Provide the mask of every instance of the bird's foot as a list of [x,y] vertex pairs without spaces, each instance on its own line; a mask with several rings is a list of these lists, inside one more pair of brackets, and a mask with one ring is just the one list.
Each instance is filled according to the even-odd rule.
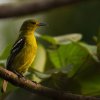
[[36,81],[31,81],[36,84],[38,83]]
[[21,78],[25,77],[20,73],[14,70],[13,72],[20,78]]

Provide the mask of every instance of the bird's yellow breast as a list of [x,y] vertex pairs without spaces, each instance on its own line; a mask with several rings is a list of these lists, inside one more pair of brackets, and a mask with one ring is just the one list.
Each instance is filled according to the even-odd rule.
[[31,65],[36,55],[37,47],[36,39],[35,38],[33,34],[33,33],[29,35],[26,35],[25,38],[25,42],[24,46],[20,52],[19,52],[17,56],[16,54],[16,56],[13,63],[15,64],[13,65],[15,70],[20,73],[22,74],[26,72]]

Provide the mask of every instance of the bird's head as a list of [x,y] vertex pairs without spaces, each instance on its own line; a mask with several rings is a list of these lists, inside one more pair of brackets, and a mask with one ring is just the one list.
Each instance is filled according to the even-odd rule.
[[20,31],[35,31],[36,28],[40,26],[45,26],[45,24],[43,23],[41,23],[35,20],[31,19],[29,20],[24,21],[24,22],[21,27]]

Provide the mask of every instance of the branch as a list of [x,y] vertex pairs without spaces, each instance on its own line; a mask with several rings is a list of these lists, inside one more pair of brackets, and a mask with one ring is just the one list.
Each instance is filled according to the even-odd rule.
[[0,77],[8,81],[13,84],[13,85],[18,86],[31,92],[34,93],[44,96],[51,98],[53,98],[55,100],[55,99],[60,100],[100,100],[100,98],[93,97],[89,96],[85,96],[77,95],[69,93],[64,93],[66,92],[56,90],[51,88],[45,87],[37,83],[33,82],[30,80],[23,78],[18,78],[18,76],[10,71],[7,70],[2,67],[0,67]]
[[27,15],[34,14],[45,11],[59,7],[66,6],[64,5],[69,5],[80,2],[83,0],[38,0],[28,3],[24,3],[18,4],[20,3],[16,4],[9,4],[1,5],[0,8],[0,18],[7,18],[14,17],[23,16]]

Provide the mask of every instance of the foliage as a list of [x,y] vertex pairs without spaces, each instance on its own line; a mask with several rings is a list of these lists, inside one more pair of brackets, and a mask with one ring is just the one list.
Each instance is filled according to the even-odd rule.
[[[100,65],[98,55],[99,57],[99,42],[98,40],[98,45],[93,45],[87,44],[81,41],[82,35],[80,34],[73,33],[73,34],[62,36],[53,37],[49,36],[41,35],[38,34],[37,36],[39,42],[37,56],[34,63],[32,65],[27,76],[29,78],[32,80],[34,80],[46,86],[58,89],[58,90],[62,90],[74,93],[88,95],[96,95],[94,96],[100,95],[100,85],[99,87],[100,81],[99,82],[100,72]],[[25,93],[27,92],[18,88],[15,88],[10,85],[9,85],[7,94],[8,93],[11,92],[12,89],[13,91],[10,96],[9,94],[8,97],[10,100],[14,100],[12,98],[16,98],[15,100],[18,100],[18,96],[14,94],[18,93],[18,95],[20,95]],[[1,55],[0,57],[0,61],[4,60],[7,56],[9,54],[9,50],[7,49],[11,48],[11,44],[10,46],[7,46],[4,51]],[[35,99],[40,98],[35,95],[31,97],[34,97]],[[97,51],[97,47],[98,49],[98,54]],[[49,46],[46,45],[49,44]],[[46,63],[50,62],[49,63],[49,64]]]

